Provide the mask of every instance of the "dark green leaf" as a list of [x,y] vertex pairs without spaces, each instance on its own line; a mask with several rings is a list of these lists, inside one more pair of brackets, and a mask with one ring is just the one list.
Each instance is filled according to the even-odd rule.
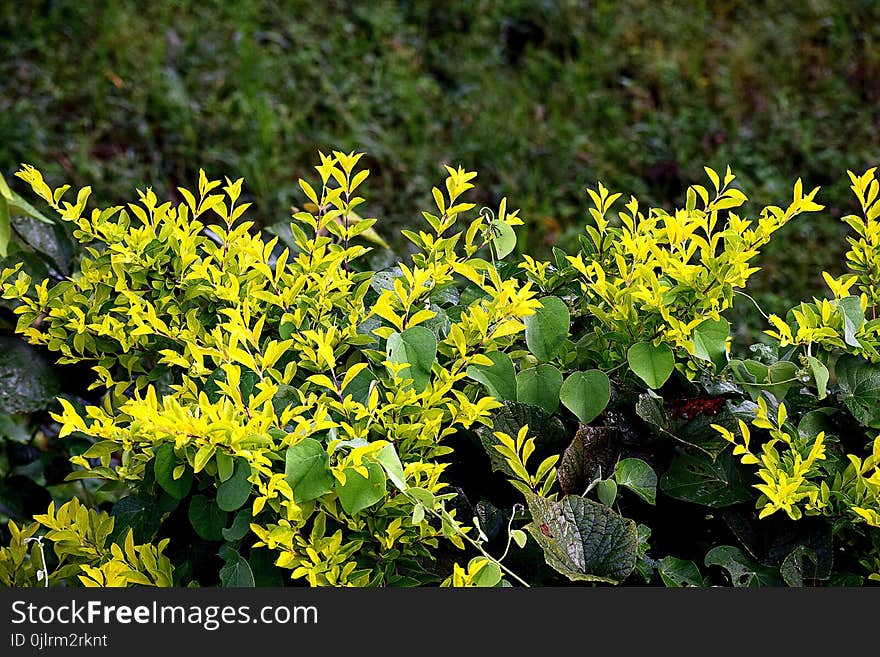
[[516,373],[512,361],[508,355],[500,351],[493,351],[485,355],[492,361],[492,366],[478,365],[471,365],[467,370],[467,375],[485,386],[489,394],[499,400],[516,400]]
[[618,485],[628,488],[650,504],[656,504],[657,475],[651,466],[643,460],[636,458],[627,458],[618,462],[615,467],[614,477]]
[[649,342],[640,342],[631,346],[627,353],[627,361],[632,371],[652,389],[658,389],[663,385],[672,373],[674,366],[674,355],[668,345],[664,344],[657,346]]
[[57,375],[45,358],[33,347],[14,337],[0,336],[0,413],[29,413],[46,408],[61,391]]
[[557,469],[557,480],[563,493],[581,495],[600,473],[608,474],[612,469],[617,450],[611,445],[611,433],[604,427],[593,427],[581,424],[575,436],[563,453]]
[[797,373],[798,369],[795,363],[788,361],[778,361],[769,367],[767,377],[767,382],[775,385],[766,386],[764,389],[774,395],[777,401],[781,402],[785,397],[789,389],[797,383]]
[[231,526],[222,530],[222,536],[224,540],[231,542],[238,541],[248,534],[250,530],[250,523],[254,520],[248,508],[239,510],[235,515]]
[[225,552],[221,551],[221,556],[225,557],[225,564],[221,569],[219,574],[222,586],[225,588],[250,588],[255,587],[254,576],[249,564],[239,553],[231,549],[227,549]]
[[223,539],[222,532],[228,522],[228,514],[217,506],[214,500],[202,495],[196,495],[191,499],[188,511],[188,518],[193,528],[202,539],[209,541],[219,541]]
[[595,486],[598,499],[605,505],[609,507],[613,505],[616,499],[618,488],[616,482],[612,479],[606,479],[597,482],[596,487]]
[[846,355],[836,362],[835,370],[845,404],[852,414],[861,424],[874,428],[880,428],[880,364],[870,364],[863,360],[854,356]]
[[673,498],[699,504],[713,508],[721,508],[753,499],[757,495],[744,479],[735,459],[729,451],[724,451],[714,460],[707,455],[698,453],[693,454],[685,453],[678,454],[660,480],[660,487],[663,492]]
[[818,571],[818,558],[815,551],[803,545],[799,545],[786,556],[780,567],[780,572],[786,584],[790,587],[801,587],[805,586],[805,580],[813,580],[817,579]]
[[557,502],[533,495],[528,495],[527,500],[533,520],[526,528],[544,551],[546,562],[553,568],[573,581],[598,581],[618,583],[628,577],[635,567],[638,548],[638,533],[634,522],[615,513],[606,506],[585,498],[570,495]]
[[384,498],[386,494],[386,477],[381,466],[376,463],[365,463],[369,476],[365,477],[353,468],[349,467],[344,468],[343,473],[346,479],[345,484],[335,481],[335,488],[343,509],[347,514],[352,516]]
[[516,376],[517,401],[541,407],[549,413],[555,412],[559,405],[562,382],[562,375],[554,366],[547,364],[543,364],[523,370]]
[[670,588],[687,586],[698,587],[703,587],[703,580],[698,567],[693,561],[680,559],[672,556],[667,556],[660,560],[659,564],[658,571],[665,586]]
[[235,467],[234,474],[227,481],[223,482],[218,486],[217,493],[217,503],[220,508],[225,511],[235,511],[242,507],[250,496],[251,490],[251,484],[248,478],[251,476],[251,468],[248,462],[243,459],[238,459]]
[[705,566],[720,566],[726,570],[734,587],[780,586],[782,583],[778,576],[776,569],[763,566],[734,546],[722,545],[714,548],[705,555]]
[[809,356],[807,359],[815,381],[817,386],[818,396],[820,400],[824,399],[827,395],[827,384],[829,380],[829,372],[825,365],[815,357]]
[[173,470],[181,464],[186,464],[186,460],[179,460],[174,453],[173,444],[167,443],[162,445],[155,450],[154,472],[157,483],[170,495],[176,499],[181,500],[189,494],[193,479],[193,471],[187,464],[182,474],[178,479],[173,479]]
[[538,309],[534,315],[524,318],[526,342],[531,353],[541,361],[549,361],[556,355],[562,345],[568,337],[570,322],[570,314],[568,308],[559,298],[550,296],[541,298],[542,307]]
[[133,537],[136,544],[151,542],[161,526],[164,514],[158,506],[134,496],[125,496],[113,505],[111,513],[115,521],[111,540],[116,542],[123,538],[130,528],[133,532]]
[[535,437],[536,452],[532,458],[537,462],[550,455],[557,454],[564,449],[568,436],[561,421],[537,406],[518,402],[505,401],[504,406],[496,410],[493,415],[493,428],[481,427],[478,431],[478,435],[492,465],[492,469],[511,477],[515,476],[501,455],[495,448],[499,443],[492,433],[496,431],[515,437],[523,426],[529,425],[529,433]]
[[570,375],[562,385],[559,394],[560,401],[571,411],[575,414],[582,423],[588,423],[595,419],[606,407],[610,399],[610,383],[608,377],[601,371],[595,369],[584,372],[576,372]]
[[414,389],[418,392],[424,391],[430,380],[431,369],[436,358],[437,348],[437,340],[433,333],[429,330],[420,326],[416,326],[405,330],[401,333],[394,333],[388,338],[386,352],[389,360],[395,363],[408,363],[408,366],[401,371],[401,377],[412,379]]
[[286,453],[285,478],[293,492],[295,501],[299,503],[315,499],[328,492],[332,489],[334,479],[330,469],[329,455],[323,445],[313,438],[304,438],[298,443],[288,449]]

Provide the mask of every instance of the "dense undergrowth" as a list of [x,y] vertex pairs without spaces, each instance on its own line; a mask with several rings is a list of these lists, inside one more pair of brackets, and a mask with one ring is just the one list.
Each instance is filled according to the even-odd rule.
[[[29,344],[5,336],[0,374],[43,378],[4,397],[3,513],[10,518],[0,553],[0,581],[6,585],[429,585],[478,586],[586,583],[764,586],[855,586],[880,581],[880,205],[875,170],[849,175],[856,213],[842,217],[849,236],[844,275],[822,274],[828,291],[779,314],[765,313],[746,291],[761,251],[781,233],[825,210],[820,192],[797,181],[788,197],[755,213],[731,170],[705,170],[705,181],[687,188],[681,206],[666,210],[599,186],[588,191],[588,220],[574,247],[539,258],[517,253],[518,238],[528,225],[504,198],[492,208],[473,204],[475,173],[450,166],[418,223],[401,232],[410,254],[400,259],[376,243],[375,220],[362,217],[368,174],[359,155],[334,151],[298,184],[297,210],[287,228],[268,236],[250,222],[241,180],[217,181],[200,172],[197,186],[169,202],[148,188],[126,206],[90,207],[91,189],[52,188],[32,166],[18,171],[36,195],[32,204],[3,185],[0,221],[16,215],[9,253],[29,253],[0,274],[6,318]],[[740,353],[731,352],[731,313],[736,299],[746,300],[765,339]],[[45,230],[72,236],[65,250],[39,251],[22,238]],[[51,360],[67,375],[53,380]]]

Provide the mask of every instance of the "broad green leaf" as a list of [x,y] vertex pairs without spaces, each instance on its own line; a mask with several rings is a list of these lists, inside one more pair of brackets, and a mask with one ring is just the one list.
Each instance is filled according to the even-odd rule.
[[251,468],[249,463],[243,459],[238,459],[235,467],[234,474],[227,481],[223,482],[218,486],[217,493],[217,502],[219,507],[225,511],[235,511],[242,507],[250,496],[251,490],[251,484],[248,478],[251,473]]
[[384,498],[386,494],[386,478],[381,466],[376,463],[365,463],[369,476],[365,477],[359,473],[354,468],[346,467],[343,471],[346,480],[344,485],[337,481],[335,483],[335,489],[343,509],[347,514],[353,516]]
[[497,431],[515,437],[523,426],[528,425],[530,435],[535,436],[536,451],[532,458],[537,464],[549,455],[560,454],[569,438],[565,428],[560,420],[537,406],[518,402],[505,401],[504,406],[494,411],[492,421],[493,427],[481,426],[477,432],[484,449],[490,460],[493,471],[500,472],[510,477],[515,477],[508,464],[494,446],[500,444],[493,434]]
[[376,456],[376,460],[384,469],[389,479],[395,487],[402,491],[407,491],[407,486],[405,480],[404,469],[394,446],[390,443],[382,448]]
[[221,556],[225,557],[225,564],[221,569],[219,575],[222,587],[227,588],[251,588],[255,586],[254,576],[250,566],[247,561],[237,551],[227,548],[227,551],[221,551]]
[[729,323],[723,318],[716,320],[710,318],[700,323],[694,330],[692,334],[692,339],[694,347],[694,357],[711,362],[714,366],[716,371],[720,371],[727,363],[727,346],[726,342],[729,335],[730,327]]
[[665,586],[671,588],[688,586],[695,587],[703,587],[703,580],[698,567],[693,561],[680,559],[672,556],[667,556],[659,561],[658,571]]
[[788,361],[778,361],[769,367],[767,377],[767,382],[774,385],[765,386],[765,390],[773,395],[779,402],[783,401],[790,388],[798,382],[797,377],[797,373],[798,369],[795,363]]
[[175,455],[173,445],[167,443],[162,445],[155,450],[154,473],[157,483],[171,496],[179,500],[184,498],[189,494],[193,478],[193,471],[188,465],[178,479],[174,479],[173,474],[175,468],[186,462],[178,459]]
[[635,405],[636,414],[656,431],[658,435],[669,438],[689,447],[694,448],[713,458],[726,449],[728,444],[711,425],[736,426],[736,419],[726,403],[716,415],[701,414],[684,416],[684,412],[677,409],[672,402],[667,406],[662,399],[650,393],[641,394]]
[[588,423],[595,419],[606,407],[610,399],[610,384],[607,375],[599,370],[594,369],[584,372],[576,372],[570,375],[562,385],[559,394],[560,402],[575,414],[582,423]]
[[818,394],[818,399],[823,400],[827,395],[827,384],[829,380],[829,372],[825,365],[815,357],[809,356],[807,359],[812,373],[817,386]]
[[472,365],[467,368],[467,375],[485,386],[489,394],[499,400],[516,400],[516,374],[514,366],[509,356],[502,351],[493,351],[485,355],[492,361],[492,366],[478,365]]
[[618,487],[616,482],[612,479],[606,479],[597,482],[596,487],[597,496],[604,505],[611,507],[616,500]]
[[627,353],[627,361],[632,371],[652,389],[658,389],[663,385],[672,373],[675,364],[673,352],[666,344],[655,345],[649,342],[640,342],[631,346]]
[[221,482],[225,482],[233,475],[235,466],[235,459],[229,454],[219,450],[215,455],[215,462],[217,466],[218,477]]
[[58,376],[46,358],[36,349],[18,338],[4,336],[0,336],[0,413],[14,414],[21,413],[30,413],[47,408],[61,391]]
[[125,496],[113,505],[110,515],[114,518],[114,525],[113,532],[110,537],[110,541],[117,541],[124,537],[128,530],[132,530],[135,543],[148,543],[152,541],[162,524],[164,515],[168,511],[157,504],[151,504],[152,499],[146,501],[134,496]]
[[780,586],[782,582],[778,577],[776,569],[763,566],[734,546],[722,545],[712,549],[705,555],[705,566],[720,566],[726,570],[734,587]]
[[416,326],[399,333],[392,334],[387,340],[387,353],[389,360],[395,363],[409,363],[408,367],[402,370],[401,377],[412,379],[414,389],[418,392],[424,391],[430,380],[431,369],[436,359],[437,347],[437,339],[431,331],[421,326]]
[[469,567],[476,561],[484,561],[485,563],[482,568],[478,571],[472,582],[475,587],[495,587],[501,582],[502,576],[502,572],[499,566],[494,562],[490,561],[484,557],[476,557],[469,563]]
[[855,296],[848,296],[839,300],[838,307],[843,317],[844,323],[844,340],[846,344],[858,348],[862,347],[861,343],[855,337],[866,321],[859,297]]
[[722,508],[754,499],[757,494],[743,477],[735,459],[729,451],[724,451],[714,460],[704,453],[680,453],[673,460],[670,466],[660,479],[660,487],[663,492],[673,498],[714,508]]
[[830,573],[824,573],[825,577],[820,577],[821,573],[818,565],[819,559],[815,551],[804,545],[798,545],[784,559],[780,567],[780,573],[788,587],[805,587],[805,580],[827,579]]
[[549,413],[555,412],[559,405],[562,382],[562,376],[558,369],[548,364],[541,364],[536,367],[525,369],[517,374],[516,381],[517,393],[516,397],[519,402],[535,405],[540,407]]
[[224,540],[231,542],[238,541],[248,534],[250,530],[250,524],[254,521],[249,508],[243,508],[236,513],[233,519],[231,526],[222,530],[222,536]]
[[524,318],[526,342],[531,353],[541,361],[549,361],[555,356],[567,338],[570,325],[570,313],[565,303],[556,297],[550,296],[539,299],[543,307],[537,309],[535,314]]
[[842,395],[845,404],[855,418],[862,424],[876,429],[880,427],[880,364],[871,364],[857,357],[846,355],[836,362],[835,371]]
[[618,485],[628,488],[651,505],[656,504],[657,476],[653,468],[643,460],[636,458],[627,458],[618,462],[615,467],[614,477]]
[[531,494],[526,497],[533,520],[527,527],[528,531],[544,551],[545,559],[550,566],[573,581],[598,581],[616,584],[628,577],[635,568],[638,548],[638,535],[636,523],[615,513],[606,506],[585,498],[569,495],[558,501],[554,501]]
[[767,365],[758,361],[750,359],[744,361],[733,358],[730,362],[730,369],[737,383],[755,400],[760,396],[761,392],[764,388],[762,385],[749,385],[752,384],[763,384],[767,382],[769,369]]
[[228,522],[228,513],[218,507],[214,500],[204,495],[197,495],[192,497],[188,510],[188,517],[192,527],[201,538],[207,541],[219,541],[223,539],[222,532]]
[[285,479],[293,491],[294,499],[297,503],[315,499],[332,490],[334,479],[330,469],[328,453],[322,444],[313,438],[305,438],[286,451]]
[[496,232],[496,234],[492,241],[496,256],[499,260],[504,258],[514,250],[517,242],[517,237],[513,228],[508,224],[501,222],[497,222],[493,227]]

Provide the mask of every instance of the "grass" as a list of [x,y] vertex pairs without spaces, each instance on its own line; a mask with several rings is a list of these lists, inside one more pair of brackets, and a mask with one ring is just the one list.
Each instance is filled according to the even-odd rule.
[[732,166],[753,201],[751,209],[786,201],[797,176],[808,186],[821,185],[826,212],[789,226],[762,259],[763,270],[755,278],[755,296],[768,311],[781,312],[798,299],[822,293],[821,269],[841,273],[845,238],[839,216],[855,209],[845,172],[878,164],[880,52],[870,46],[880,37],[880,6],[870,1],[745,2],[563,1],[347,2],[121,2],[27,1],[0,5],[0,34],[6,34],[0,72],[0,170],[8,177],[22,161],[40,166],[52,181],[94,186],[99,202],[120,202],[135,187],[151,186],[163,195],[193,181],[200,165],[214,175],[245,176],[257,220],[266,225],[284,221],[300,197],[294,180],[308,173],[318,149],[366,150],[373,173],[367,191],[381,232],[392,241],[400,227],[419,221],[417,208],[430,206],[429,188],[441,179],[443,163],[458,163],[480,171],[479,203],[494,204],[505,194],[526,220],[524,245],[533,252],[571,243],[586,219],[584,187],[599,179],[612,188],[664,206],[681,202],[686,185],[703,179],[702,166]]

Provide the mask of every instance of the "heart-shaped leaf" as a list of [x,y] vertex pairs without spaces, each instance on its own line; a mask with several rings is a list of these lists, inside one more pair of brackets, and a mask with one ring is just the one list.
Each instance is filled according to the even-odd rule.
[[665,344],[655,345],[650,342],[640,342],[631,346],[627,353],[627,360],[631,370],[651,388],[656,389],[661,387],[671,375],[674,368],[674,355],[669,346]]
[[835,366],[835,370],[845,404],[855,418],[864,425],[874,428],[880,428],[880,364],[870,364],[863,360],[856,357],[847,355],[838,360]]
[[294,499],[298,503],[315,499],[328,492],[332,489],[334,480],[329,465],[329,456],[322,444],[313,438],[305,438],[286,451],[285,478],[293,491]]
[[424,391],[430,379],[431,369],[436,359],[437,349],[437,339],[431,331],[421,326],[417,326],[405,330],[401,333],[393,333],[387,340],[387,355],[389,360],[395,363],[407,363],[408,366],[401,371],[401,377],[412,379],[414,389],[418,392]]
[[516,400],[516,374],[514,366],[509,356],[502,351],[493,351],[485,355],[492,361],[492,365],[472,365],[467,368],[467,375],[485,386],[489,394],[499,400]]
[[670,466],[660,479],[660,487],[663,492],[673,498],[714,508],[721,508],[753,499],[757,495],[743,477],[742,472],[737,466],[736,460],[728,450],[719,454],[715,460],[703,453],[681,453],[674,458]]
[[155,449],[154,468],[154,473],[157,483],[171,496],[179,500],[185,498],[190,490],[193,478],[193,471],[187,465],[179,478],[175,479],[173,475],[175,469],[184,462],[175,457],[173,445],[166,443]]
[[615,464],[614,477],[618,485],[628,488],[651,505],[656,504],[657,476],[653,468],[643,460],[636,458],[626,458]]
[[550,296],[539,299],[543,307],[537,309],[535,314],[524,318],[526,342],[528,347],[532,354],[542,361],[549,361],[555,356],[568,336],[570,324],[570,314],[566,304],[556,297]]
[[345,485],[336,480],[335,488],[343,509],[347,514],[352,516],[384,498],[386,494],[386,478],[382,467],[376,463],[364,463],[369,477],[365,477],[352,467],[348,467],[343,470],[345,478]]
[[495,233],[492,243],[496,256],[499,260],[504,258],[512,252],[516,246],[517,240],[516,234],[513,228],[507,224],[502,222],[498,222],[493,225]]
[[692,337],[695,357],[712,363],[717,371],[723,369],[727,362],[727,339],[729,335],[730,327],[729,323],[723,318],[716,320],[710,318],[703,321],[693,330]]
[[234,473],[229,479],[219,485],[217,491],[217,503],[220,508],[225,511],[235,511],[242,507],[250,496],[251,490],[251,484],[249,480],[251,472],[251,468],[248,462],[243,459],[238,459],[235,466]]
[[547,364],[543,364],[523,370],[516,376],[517,394],[517,401],[538,406],[550,413],[555,412],[559,405],[562,382],[562,375],[554,366]]
[[562,385],[559,394],[560,401],[571,411],[575,414],[582,423],[588,423],[595,419],[606,407],[610,399],[610,384],[607,375],[599,370],[594,369],[583,372],[576,372],[570,375]]

